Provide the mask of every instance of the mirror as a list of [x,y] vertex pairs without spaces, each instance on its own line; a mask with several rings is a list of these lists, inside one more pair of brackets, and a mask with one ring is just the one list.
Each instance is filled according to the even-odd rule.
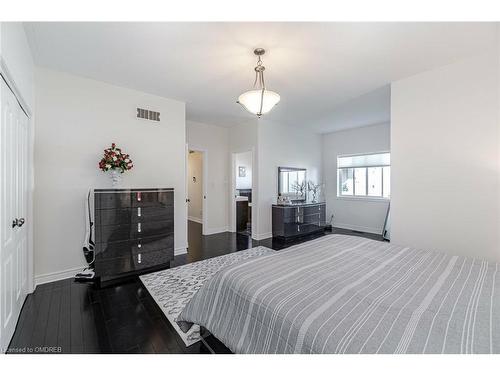
[[292,200],[298,200],[302,201],[306,200],[307,190],[305,186],[306,182],[306,169],[304,168],[278,167],[278,195],[285,196],[289,197]]

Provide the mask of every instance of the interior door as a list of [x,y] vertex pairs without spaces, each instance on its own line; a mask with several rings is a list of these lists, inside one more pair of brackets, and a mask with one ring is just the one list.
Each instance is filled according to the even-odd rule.
[[18,103],[14,95],[4,81],[0,78],[1,91],[0,96],[1,115],[0,120],[1,131],[0,146],[0,173],[1,177],[0,192],[0,301],[0,352],[6,351],[16,325],[27,291],[27,247],[28,237],[26,221],[28,188],[27,178],[28,164],[28,119]]

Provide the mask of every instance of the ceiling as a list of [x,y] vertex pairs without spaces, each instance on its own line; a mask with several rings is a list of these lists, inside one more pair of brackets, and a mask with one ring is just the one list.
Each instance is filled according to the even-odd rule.
[[496,24],[492,23],[205,23],[44,23],[26,23],[25,27],[36,64],[42,66],[186,102],[187,119],[222,126],[233,126],[255,118],[236,103],[237,96],[253,86],[255,59],[253,52],[254,47],[264,47],[267,51],[263,58],[266,69],[266,86],[281,95],[281,103],[265,117],[270,120],[293,126],[306,126],[317,132],[326,132],[387,121],[390,113],[390,82],[470,56],[487,51],[496,41]]

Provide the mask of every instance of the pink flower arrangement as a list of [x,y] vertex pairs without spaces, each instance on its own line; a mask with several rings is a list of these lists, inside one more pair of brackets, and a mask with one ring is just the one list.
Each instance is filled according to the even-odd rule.
[[123,153],[121,149],[116,147],[115,143],[112,143],[111,147],[104,150],[104,155],[99,164],[99,168],[104,172],[108,171],[112,169],[118,169],[122,173],[133,168],[133,164],[128,154]]

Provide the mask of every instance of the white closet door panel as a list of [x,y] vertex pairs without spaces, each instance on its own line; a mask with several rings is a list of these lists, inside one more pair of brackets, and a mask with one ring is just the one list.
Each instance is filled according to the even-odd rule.
[[[28,220],[28,159],[29,155],[28,151],[29,133],[29,120],[23,112],[21,115],[21,138],[20,143],[21,147],[20,152],[21,176],[21,186],[20,190],[21,194],[20,198],[21,200],[20,214],[23,219]],[[20,289],[22,290],[22,294],[25,294],[27,289],[28,263],[28,225],[31,225],[27,223],[21,229],[21,268]],[[24,299],[23,295],[20,297]]]
[[2,248],[8,247],[14,240],[15,232],[11,230],[15,207],[14,190],[15,185],[14,178],[13,160],[15,155],[13,154],[14,130],[14,118],[11,105],[5,96],[5,90],[2,90],[2,98],[4,102],[2,105],[2,160],[2,208],[1,212],[2,220]]
[[16,140],[15,129],[16,131],[16,121],[15,106],[3,85],[2,88],[2,136],[1,140],[2,158],[2,204],[1,215],[2,219],[1,244],[1,260],[2,264],[1,287],[1,306],[2,346],[4,350],[5,340],[5,336],[9,334],[12,329],[12,323],[15,312],[14,300],[17,289],[15,283],[17,280],[16,272],[17,268],[16,245],[15,241],[16,235],[15,228],[12,227],[12,220],[15,216],[15,212],[17,204],[14,191],[17,184],[15,167],[14,162],[16,148],[14,144]]
[[[27,218],[27,207],[28,133],[28,119],[22,110],[13,94],[2,79],[0,79],[1,90],[0,95],[0,106],[1,110],[0,123],[0,173],[1,179],[0,190],[0,345],[2,351],[6,350],[15,328],[22,305],[26,296],[27,268],[27,256],[28,234],[26,222]],[[19,225],[21,219],[25,224]]]

